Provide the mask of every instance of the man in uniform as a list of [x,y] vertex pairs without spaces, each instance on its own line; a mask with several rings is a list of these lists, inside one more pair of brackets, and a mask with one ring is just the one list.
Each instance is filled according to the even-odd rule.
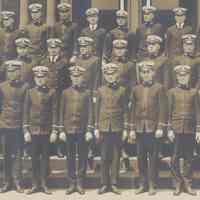
[[169,78],[170,86],[171,88],[176,86],[176,75],[174,72],[174,67],[178,65],[187,65],[191,66],[191,74],[190,85],[192,88],[199,87],[200,85],[200,59],[198,55],[196,53],[197,45],[197,39],[196,35],[190,34],[186,34],[182,36],[182,40],[183,46],[182,45],[183,50],[183,54],[174,58],[175,59],[171,60],[170,68],[169,73]]
[[0,192],[4,193],[12,189],[13,185],[18,193],[22,193],[23,191],[21,179],[22,179],[21,159],[21,155],[23,144],[22,120],[23,112],[23,107],[25,95],[28,86],[24,84],[21,80],[21,67],[23,63],[19,61],[15,60],[10,60],[5,63],[7,72],[8,80],[0,84],[0,100],[1,98],[0,104],[1,108],[0,119],[0,128],[2,140],[4,161],[4,181],[5,181],[4,185],[1,189]]
[[53,33],[50,34],[50,37],[60,38],[64,45],[63,51],[64,49],[64,54],[67,58],[67,59],[71,58],[72,55],[78,53],[75,53],[75,47],[79,33],[80,32],[77,24],[73,22],[72,23],[71,10],[71,4],[63,2],[57,5],[57,9],[59,18],[59,20],[55,25],[53,28]]
[[[83,187],[83,183],[85,176],[87,164],[88,150],[88,143],[92,140],[93,136],[92,131],[92,107],[92,99],[90,90],[87,89],[83,83],[83,79],[86,69],[80,66],[74,66],[70,67],[70,71],[72,83],[72,86],[63,91],[61,99],[60,108],[60,116],[59,120],[60,128],[60,133],[59,137],[62,141],[66,142],[67,150],[66,154],[67,156],[67,162],[69,186],[65,194],[71,194],[76,191],[81,195],[85,194]],[[78,155],[78,167],[76,160],[76,155]]]
[[106,81],[106,84],[98,88],[96,96],[95,112],[95,136],[97,141],[101,142],[101,187],[97,193],[102,194],[106,192],[110,189],[113,193],[120,194],[120,192],[118,189],[118,180],[119,172],[120,158],[122,143],[122,139],[125,140],[128,135],[127,131],[128,125],[128,101],[127,94],[125,88],[121,86],[117,83],[117,79],[119,70],[119,65],[113,63],[109,63],[103,66],[103,74]]
[[[24,139],[26,143],[32,143],[32,172],[33,176],[32,177],[33,185],[31,190],[26,194],[31,194],[40,191],[40,190],[46,194],[52,194],[48,189],[47,184],[47,179],[49,159],[49,139],[52,144],[56,141],[57,133],[56,127],[57,121],[56,111],[57,107],[57,98],[55,90],[48,87],[47,85],[47,81],[48,67],[44,66],[37,66],[33,68],[35,82],[36,86],[28,90],[26,94],[24,105],[24,119],[23,123]],[[39,186],[41,180],[41,188]]]
[[[191,74],[191,67],[187,65],[179,65],[174,68],[174,72],[176,73],[177,82],[177,86],[169,90],[168,93],[168,137],[171,142],[174,142],[174,152],[172,158],[172,163],[174,167],[176,176],[176,190],[174,191],[174,195],[180,195],[180,194],[184,188],[185,193],[186,192],[191,195],[196,195],[196,192],[191,189],[192,175],[192,167],[191,169],[194,148],[195,142],[195,130],[199,133],[199,119],[197,124],[195,123],[198,115],[199,117],[198,107],[196,106],[197,90],[193,89],[189,86],[189,82]],[[180,168],[180,164],[179,159],[184,158],[184,165],[182,171]],[[199,135],[197,135],[197,136],[199,141]]]
[[[150,61],[154,62],[154,81],[159,82],[159,83],[164,85],[167,90],[169,83],[168,77],[169,65],[168,57],[161,55],[161,46],[163,41],[162,38],[157,35],[148,35],[146,39],[147,53],[146,57],[141,58],[140,62],[141,61]],[[139,76],[137,79],[140,84],[141,82]]]
[[143,18],[144,22],[136,31],[136,47],[137,57],[140,59],[148,55],[147,50],[146,39],[148,35],[156,35],[164,39],[164,30],[161,24],[155,22],[155,16],[156,8],[152,6],[149,7],[145,6],[142,8],[143,12]]
[[27,37],[28,36],[32,42],[32,50],[31,55],[34,56],[40,56],[44,54],[46,48],[47,32],[47,25],[43,23],[42,18],[43,13],[42,11],[43,7],[42,4],[34,3],[29,5],[29,8],[31,19],[30,23],[24,27],[23,27],[21,31],[23,37],[23,32],[25,37]]
[[130,140],[136,140],[139,169],[140,186],[136,192],[138,194],[145,192],[149,187],[149,195],[156,195],[156,183],[158,154],[159,143],[159,139],[163,137],[163,130],[165,125],[166,115],[166,108],[164,87],[161,84],[154,81],[154,77],[155,73],[154,64],[152,61],[144,61],[139,64],[139,67],[141,80],[140,84],[133,88],[131,95],[130,101],[131,105],[130,122],[130,135],[129,133]]
[[112,51],[113,45],[112,47],[113,41],[114,40],[119,39],[123,39],[127,40],[128,46],[128,50],[127,55],[129,60],[133,60],[135,59],[135,55],[134,42],[135,36],[133,32],[129,32],[128,27],[128,13],[124,10],[118,10],[116,13],[116,19],[117,27],[113,29],[106,34],[104,45],[103,56],[103,62],[106,63],[110,62]]
[[170,57],[174,57],[181,54],[182,52],[182,37],[184,34],[188,34],[193,32],[192,27],[188,25],[185,24],[187,10],[188,9],[184,8],[178,7],[180,8],[174,8],[173,10],[175,17],[176,24],[168,28],[166,36],[165,48],[165,52],[166,56]]
[[99,19],[99,10],[96,8],[90,8],[85,12],[87,23],[88,21],[88,26],[82,29],[80,36],[84,36],[91,37],[94,41],[94,45],[93,54],[98,57],[101,58],[102,56],[103,48],[106,32],[107,31],[103,28],[99,27],[99,23],[98,25]]

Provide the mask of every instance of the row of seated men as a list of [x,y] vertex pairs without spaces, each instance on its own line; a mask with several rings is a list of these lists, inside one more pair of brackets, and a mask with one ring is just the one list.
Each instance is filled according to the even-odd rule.
[[[100,152],[102,161],[101,174],[101,186],[98,193],[102,194],[110,190],[119,195],[118,184],[118,178],[120,154],[126,140],[131,142],[136,140],[141,184],[136,194],[142,193],[149,189],[149,194],[153,196],[156,192],[156,183],[158,154],[160,147],[160,139],[164,137],[164,131],[167,127],[167,136],[171,142],[175,142],[172,162],[176,170],[177,181],[175,195],[179,195],[183,190],[192,195],[197,195],[191,188],[191,166],[194,143],[200,141],[198,112],[199,57],[195,54],[198,49],[198,37],[193,34],[192,29],[184,24],[187,9],[181,8],[174,9],[176,25],[168,29],[166,39],[160,25],[154,23],[155,7],[144,7],[144,26],[140,27],[135,35],[127,29],[127,12],[123,10],[117,11],[116,16],[117,28],[108,32],[98,26],[98,10],[93,8],[86,11],[89,26],[82,30],[78,30],[78,25],[71,22],[70,11],[71,5],[62,2],[58,7],[60,22],[54,27],[47,27],[42,22],[42,4],[31,4],[29,8],[31,16],[31,23],[19,30],[13,31],[14,19],[14,13],[9,11],[2,11],[2,29],[1,68],[0,73],[2,80],[1,89],[1,103],[0,126],[3,140],[5,185],[0,192],[7,192],[14,186],[18,192],[24,192],[21,183],[21,149],[24,143],[31,143],[33,175],[33,185],[28,195],[41,190],[50,195],[47,185],[47,181],[49,153],[49,144],[58,141],[63,141],[66,147],[69,186],[66,191],[67,195],[77,191],[81,194],[85,193],[83,186],[88,152],[88,143],[94,139],[96,144],[101,144]],[[180,174],[178,159],[184,156],[186,169],[185,174]],[[79,156],[79,165],[77,174],[75,158],[77,152]],[[149,173],[147,177],[147,154],[149,158]],[[160,50],[165,49],[165,56]]]

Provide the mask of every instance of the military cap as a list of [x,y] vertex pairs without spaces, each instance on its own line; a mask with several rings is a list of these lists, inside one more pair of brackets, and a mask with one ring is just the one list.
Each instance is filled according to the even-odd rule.
[[183,43],[190,44],[196,43],[195,42],[195,41],[197,37],[196,35],[192,34],[186,34],[182,36]]
[[156,7],[152,6],[143,6],[142,9],[145,14],[148,14],[153,13],[157,10]]
[[154,61],[149,60],[147,61],[143,61],[139,63],[138,62],[138,66],[140,70],[145,69],[155,70],[154,69],[154,65],[155,65]]
[[162,41],[163,41],[161,37],[157,35],[148,35],[146,41],[148,43],[152,43],[150,44],[154,43],[152,44],[157,43],[162,43]]
[[26,47],[31,47],[31,40],[28,38],[23,37],[21,38],[17,38],[15,41],[15,45],[18,47],[23,47],[21,48]]
[[84,36],[82,36],[78,38],[78,42],[80,46],[86,46],[91,45],[95,42],[94,41],[91,37]]
[[62,47],[63,46],[62,41],[58,38],[51,38],[47,40],[47,45],[50,47],[54,48],[58,47]]
[[63,12],[67,11],[71,9],[71,4],[63,2],[64,3],[61,3],[57,5],[57,9],[62,12]]
[[190,73],[191,73],[191,66],[187,65],[178,65],[174,67],[174,70],[177,75],[186,75]]
[[87,9],[85,13],[86,15],[87,16],[91,16],[100,14],[99,13],[99,9],[95,8],[91,8]]
[[122,9],[119,9],[121,10],[116,11],[116,16],[119,17],[126,17],[124,18],[128,17],[128,15],[127,11],[126,11]]
[[116,48],[127,48],[128,42],[126,40],[120,39],[116,39],[118,40],[113,40],[113,47]]
[[18,60],[9,60],[4,63],[6,67],[7,71],[14,71],[20,69],[23,64],[23,62]]
[[34,66],[32,70],[34,74],[36,77],[42,77],[46,76],[49,70],[48,67],[44,66],[35,66],[35,68]]
[[119,67],[120,66],[115,63],[109,62],[111,63],[108,63],[102,66],[102,70],[104,74],[106,74],[111,75],[116,73],[117,71],[118,73]]
[[187,10],[186,8],[178,7],[179,8],[174,8],[173,11],[175,15],[182,16],[186,14]]
[[70,67],[69,66],[70,75],[74,77],[78,77],[84,74],[86,70],[84,67],[78,65],[74,65]]
[[32,12],[36,12],[40,11],[43,7],[42,4],[36,3],[31,4],[29,6],[29,10]]
[[2,11],[1,14],[2,19],[6,20],[7,19],[11,18],[15,16],[15,12],[11,11]]

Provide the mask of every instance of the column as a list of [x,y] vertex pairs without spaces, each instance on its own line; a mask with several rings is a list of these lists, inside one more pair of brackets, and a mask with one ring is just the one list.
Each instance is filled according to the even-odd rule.
[[120,0],[120,9],[123,10],[125,9],[125,0]]
[[20,15],[20,25],[18,26],[22,27],[28,24],[29,17],[28,10],[28,0],[20,0],[20,13],[19,11]]
[[2,11],[3,7],[3,0],[0,0],[0,13]]
[[56,18],[56,0],[47,0],[47,12],[46,17],[47,25],[51,27],[55,24]]
[[200,0],[197,0],[196,3],[197,4],[196,7],[197,10],[196,11],[197,17],[196,15],[197,23],[197,28],[199,28],[200,26]]

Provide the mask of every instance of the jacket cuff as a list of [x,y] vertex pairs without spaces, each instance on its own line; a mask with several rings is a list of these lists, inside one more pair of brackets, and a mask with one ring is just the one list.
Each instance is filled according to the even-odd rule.
[[130,131],[136,130],[135,129],[135,124],[129,124]]
[[157,128],[158,129],[162,129],[167,125],[165,123],[159,122]]
[[92,132],[94,130],[94,126],[90,125],[87,126],[87,131],[90,132]]

